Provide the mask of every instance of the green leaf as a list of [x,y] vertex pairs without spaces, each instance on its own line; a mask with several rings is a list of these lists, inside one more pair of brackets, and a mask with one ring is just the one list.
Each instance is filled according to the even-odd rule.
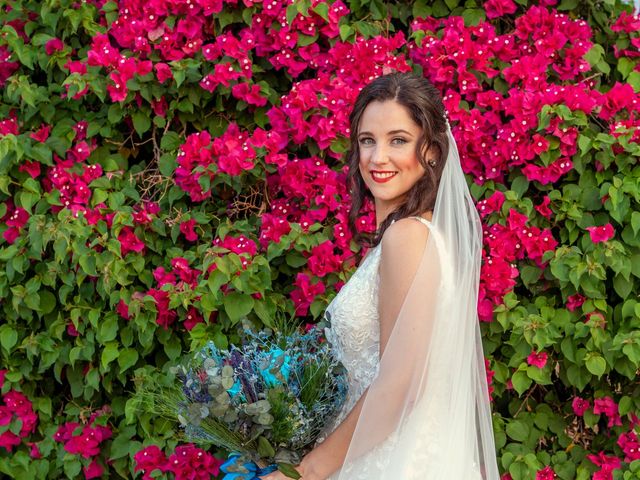
[[168,131],[161,139],[161,148],[165,150],[175,150],[179,148],[182,143],[182,139],[178,133],[172,131]]
[[600,354],[595,352],[591,352],[588,356],[585,362],[586,367],[589,372],[598,377],[601,377],[604,373],[606,369],[606,361]]
[[125,348],[119,353],[118,358],[118,363],[122,372],[123,372],[135,365],[139,357],[137,350],[130,348]]
[[91,253],[80,255],[78,261],[84,272],[88,275],[93,276],[97,276],[96,265],[96,260],[95,256]]
[[117,315],[113,314],[111,315],[107,315],[103,322],[100,324],[96,338],[100,343],[105,344],[108,342],[110,342],[116,338],[118,330],[118,319]]
[[[595,43],[591,48],[584,56],[584,58],[592,67],[599,63],[602,58],[604,54],[604,49],[599,43]],[[564,0],[558,8],[558,9],[562,9],[562,5],[571,3],[573,4],[577,3],[577,0]],[[575,4],[574,7],[566,8],[564,9],[570,9],[575,8]]]
[[297,471],[293,465],[286,463],[278,463],[278,470],[288,477],[293,479],[296,480],[300,479],[301,477],[300,473]]
[[530,427],[523,421],[519,420],[516,420],[509,422],[506,428],[506,432],[509,437],[516,441],[523,442],[527,440],[529,436],[530,432]]
[[247,315],[252,311],[254,303],[254,299],[249,295],[233,292],[224,297],[223,303],[226,312],[229,316],[232,322],[236,322]]
[[161,174],[167,177],[171,177],[174,173],[177,166],[176,157],[174,154],[168,153],[164,153],[160,158],[158,162],[158,166]]
[[578,0],[563,0],[557,8],[559,10],[565,11],[568,10],[575,10],[578,5]]
[[613,284],[615,290],[618,295],[624,300],[628,298],[633,288],[633,280],[626,280],[622,274],[617,274],[614,279]]
[[327,3],[321,2],[323,3],[319,3],[311,10],[314,12],[324,19],[327,22],[329,22],[329,7]]
[[[274,457],[276,453],[275,450],[268,440],[264,436],[260,436],[258,439],[258,452],[261,457],[266,457],[270,458]],[[233,383],[233,380],[230,382]]]
[[0,330],[0,343],[4,349],[8,352],[10,352],[12,348],[16,345],[18,338],[18,334],[13,328],[8,325],[4,325]]
[[627,78],[632,71],[633,71],[635,66],[635,62],[630,59],[626,57],[622,57],[618,59],[617,70],[621,73],[623,78]]
[[107,369],[109,363],[110,363],[118,357],[119,353],[118,346],[118,342],[110,342],[104,347],[101,357],[101,366],[103,370]]
[[631,225],[635,236],[636,235],[637,235],[640,230],[640,212],[636,211],[633,211],[631,217]]
[[636,71],[633,71],[628,75],[627,79],[627,83],[633,87],[635,93],[636,93],[640,92],[640,72]]
[[151,121],[148,114],[140,111],[133,112],[132,118],[133,124],[136,131],[140,137],[147,131],[148,131],[151,125]]
[[340,39],[343,41],[345,41],[356,32],[354,30],[350,25],[344,24],[339,27]]
[[41,313],[45,315],[51,313],[54,309],[56,305],[56,297],[50,291],[46,290],[39,291],[40,298],[40,302],[39,309]]
[[526,371],[522,371],[518,370],[513,374],[512,379],[512,384],[517,393],[521,395],[530,387],[532,383],[532,379],[528,377]]

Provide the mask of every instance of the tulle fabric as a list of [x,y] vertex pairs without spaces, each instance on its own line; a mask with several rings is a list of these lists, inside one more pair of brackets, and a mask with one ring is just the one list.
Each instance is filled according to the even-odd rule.
[[482,242],[481,224],[467,187],[455,141],[447,124],[450,148],[440,185],[430,227],[430,234],[419,267],[396,320],[394,328],[380,361],[378,375],[370,386],[342,468],[331,476],[331,480],[413,480],[499,480],[483,352],[477,314],[477,302]]

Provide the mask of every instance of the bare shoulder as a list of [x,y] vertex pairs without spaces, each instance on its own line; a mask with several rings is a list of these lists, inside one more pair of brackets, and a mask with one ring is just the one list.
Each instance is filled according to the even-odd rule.
[[382,241],[382,258],[387,261],[393,264],[398,261],[406,265],[408,262],[419,261],[423,254],[429,235],[429,229],[425,224],[414,218],[404,218],[395,222],[387,228],[383,235]]

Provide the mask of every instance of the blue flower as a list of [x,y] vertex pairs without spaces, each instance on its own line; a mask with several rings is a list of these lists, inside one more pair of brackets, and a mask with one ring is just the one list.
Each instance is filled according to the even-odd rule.
[[[284,351],[276,347],[269,354],[269,365],[265,368],[261,368],[260,373],[268,387],[273,387],[288,382],[290,373],[290,364],[291,358],[289,355],[285,355]],[[282,379],[278,378],[278,372]],[[280,363],[279,369],[277,368]]]
[[237,454],[232,454],[229,458],[220,468],[220,469],[225,475],[222,480],[250,480],[259,479],[260,476],[266,475],[276,470],[277,466],[274,464],[261,469],[254,462],[247,462],[241,465],[239,461],[242,457]]

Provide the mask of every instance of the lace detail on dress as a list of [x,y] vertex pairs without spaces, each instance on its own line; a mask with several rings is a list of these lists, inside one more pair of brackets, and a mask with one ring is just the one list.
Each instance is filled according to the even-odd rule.
[[[381,242],[370,251],[361,264],[326,309],[330,316],[330,328],[325,329],[327,339],[334,347],[337,356],[348,372],[349,387],[345,404],[335,419],[326,426],[316,443],[321,443],[345,418],[377,375],[379,364],[379,323],[378,304],[379,268],[381,252]],[[430,227],[431,223],[421,217],[410,217],[415,218]]]
[[378,271],[380,259],[381,243],[370,250],[363,262],[349,279],[326,309],[330,318],[330,328],[325,329],[326,338],[334,346],[336,355],[347,371],[349,387],[345,403],[336,418],[326,426],[316,443],[322,442],[344,419],[376,376],[379,362]]

